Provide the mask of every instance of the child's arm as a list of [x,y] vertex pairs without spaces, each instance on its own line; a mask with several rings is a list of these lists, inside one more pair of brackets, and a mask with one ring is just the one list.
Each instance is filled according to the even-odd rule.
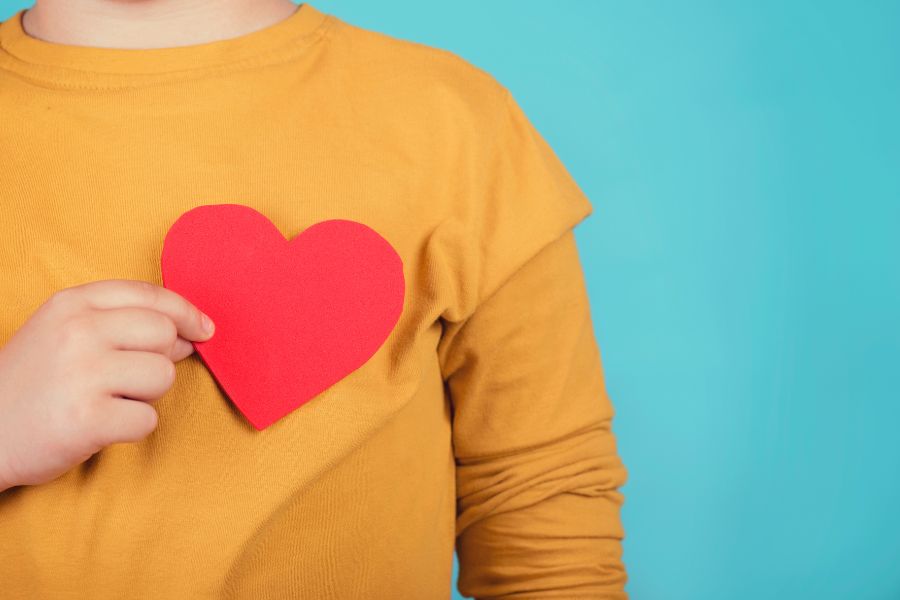
[[595,341],[589,306],[573,233],[569,233],[545,248],[481,305],[465,323],[447,330],[446,367],[454,411],[453,437],[457,466],[459,589],[465,595],[480,598],[559,598],[624,599],[625,576],[620,543],[624,536],[619,510],[624,498],[617,488],[625,484],[627,473],[617,453],[611,422],[615,412],[605,389],[599,350]]
[[183,297],[167,289],[147,282],[127,280],[102,280],[60,290],[34,312],[0,350],[0,492],[19,485],[32,485],[49,482],[111,443],[137,441],[147,436],[157,425],[157,414],[151,404],[160,398],[174,382],[175,363],[194,352],[190,340],[205,341],[212,333],[203,329],[201,312]]
[[580,598],[624,600],[626,576],[621,545],[624,535],[620,514],[627,471],[619,457],[611,427],[614,409],[607,392],[573,227],[592,211],[590,203],[512,97],[506,94],[503,112],[497,116],[490,155],[476,162],[484,167],[470,189],[483,190],[472,245],[474,251],[463,292],[477,291],[477,303],[469,302],[464,313],[446,321],[438,353],[452,405],[453,443],[457,466],[457,550],[460,566],[459,591],[474,598]]

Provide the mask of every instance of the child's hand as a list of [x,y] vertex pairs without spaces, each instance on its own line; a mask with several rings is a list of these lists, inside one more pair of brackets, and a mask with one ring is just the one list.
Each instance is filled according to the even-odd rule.
[[175,363],[194,352],[189,340],[203,341],[212,336],[203,328],[203,313],[176,292],[147,282],[117,279],[93,282],[61,290],[40,306],[0,350],[0,491],[16,485],[34,485],[52,480],[109,444],[141,440],[157,427],[157,414],[152,404],[174,384]]

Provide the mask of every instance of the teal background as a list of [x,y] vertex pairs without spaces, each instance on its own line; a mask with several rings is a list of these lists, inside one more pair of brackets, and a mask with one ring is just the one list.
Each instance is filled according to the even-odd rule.
[[[387,2],[321,0],[312,4],[351,23],[453,51],[493,74],[510,89],[594,204],[595,213],[577,228],[609,391],[618,411],[614,426],[630,478],[624,489],[625,554],[631,598],[674,600],[829,599],[884,600],[900,598],[900,451],[896,426],[900,413],[900,267],[900,2],[874,1],[527,1]],[[0,0],[0,19],[28,4]]]

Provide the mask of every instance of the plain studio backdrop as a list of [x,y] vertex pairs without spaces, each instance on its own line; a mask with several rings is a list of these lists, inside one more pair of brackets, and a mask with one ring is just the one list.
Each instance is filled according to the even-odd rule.
[[[900,401],[900,2],[777,1],[473,1],[446,2],[321,0],[312,4],[353,24],[449,50],[490,72],[509,88],[592,201],[595,213],[576,228],[609,392],[616,407],[614,430],[631,479],[623,489],[624,555],[632,598],[657,600],[887,600],[900,598],[900,444],[897,433]],[[0,0],[0,20],[30,3]]]

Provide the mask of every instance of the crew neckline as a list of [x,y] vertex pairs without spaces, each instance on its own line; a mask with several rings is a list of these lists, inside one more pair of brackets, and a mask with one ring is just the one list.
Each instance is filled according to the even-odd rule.
[[196,75],[198,71],[235,67],[260,63],[280,52],[299,51],[320,36],[334,17],[305,2],[287,17],[275,23],[239,36],[197,44],[157,48],[133,49],[63,44],[33,37],[24,30],[22,18],[27,9],[21,9],[8,19],[0,23],[0,68],[6,67],[26,77],[30,76],[78,87],[89,87],[146,80],[148,76],[157,80],[188,73]]

